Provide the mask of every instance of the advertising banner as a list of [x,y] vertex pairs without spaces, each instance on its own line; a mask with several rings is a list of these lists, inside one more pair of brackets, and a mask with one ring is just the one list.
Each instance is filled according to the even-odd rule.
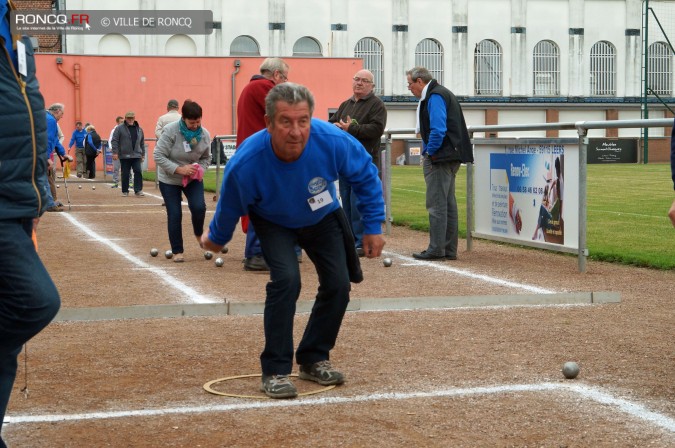
[[477,234],[523,242],[547,243],[573,249],[578,247],[578,143],[570,144],[561,139],[532,139],[532,141],[500,144],[498,139],[490,139],[488,144],[481,144],[479,140],[475,140],[475,171],[474,180],[475,202],[475,226]]
[[587,153],[587,163],[592,164],[617,163],[638,163],[638,143],[637,139],[618,139],[596,138],[589,138]]

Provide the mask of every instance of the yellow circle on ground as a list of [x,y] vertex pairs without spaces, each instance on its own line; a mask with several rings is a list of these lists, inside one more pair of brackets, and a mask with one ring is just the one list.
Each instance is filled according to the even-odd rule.
[[[259,377],[263,376],[260,374],[249,374],[245,375],[241,375],[222,378],[210,381],[204,384],[203,387],[207,392],[217,395],[239,398],[260,399],[269,399],[271,397],[255,395],[245,395],[222,392],[212,389],[212,385],[222,382],[245,378]],[[328,391],[336,387],[335,385],[329,385],[313,391],[299,393],[298,396],[305,396],[312,395]],[[298,377],[298,374],[291,374],[290,377]]]

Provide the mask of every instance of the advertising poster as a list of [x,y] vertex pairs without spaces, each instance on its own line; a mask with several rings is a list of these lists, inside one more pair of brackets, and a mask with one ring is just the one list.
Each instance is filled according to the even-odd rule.
[[112,175],[114,171],[113,166],[112,151],[111,147],[109,147],[107,142],[102,144],[102,148],[104,156],[104,169],[106,175]]
[[[576,209],[577,199],[568,200],[568,166],[578,162],[568,163],[567,146],[562,144],[515,144],[517,145],[489,146],[487,152],[477,151],[476,174],[474,180],[476,195],[476,231],[501,238],[574,247],[578,244],[578,211],[567,212],[570,206]],[[577,173],[578,169],[572,169],[572,178],[578,178]],[[578,194],[578,188],[573,188],[572,194]],[[572,160],[579,154],[576,150]]]

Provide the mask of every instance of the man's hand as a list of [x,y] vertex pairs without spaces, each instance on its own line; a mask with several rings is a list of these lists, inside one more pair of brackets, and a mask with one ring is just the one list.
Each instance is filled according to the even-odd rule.
[[366,258],[376,258],[380,256],[383,248],[386,243],[384,239],[381,234],[372,235],[368,234],[364,234],[362,239],[362,243]]
[[218,253],[223,247],[223,245],[220,245],[215,243],[208,238],[208,232],[204,232],[201,237],[201,247],[205,250],[212,251],[210,252]]
[[346,118],[346,119],[335,122],[334,125],[339,128],[345,131],[347,131],[352,121],[349,115]]
[[675,201],[674,201],[668,213],[668,215],[674,227],[675,227]]
[[65,157],[68,161],[72,162],[74,160],[73,157],[67,154]]

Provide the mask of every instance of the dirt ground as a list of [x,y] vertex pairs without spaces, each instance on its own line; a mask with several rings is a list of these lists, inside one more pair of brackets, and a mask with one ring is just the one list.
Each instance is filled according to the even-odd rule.
[[[470,253],[462,240],[458,261],[419,263],[409,255],[426,247],[427,234],[394,227],[385,248],[394,265],[385,269],[381,260],[363,260],[365,282],[353,286],[353,299],[410,297],[483,296],[606,291],[620,293],[621,303],[547,306],[502,306],[388,311],[348,312],[331,359],[347,375],[347,383],[328,391],[291,400],[267,400],[258,391],[259,377],[243,378],[218,383],[214,388],[231,394],[256,395],[256,399],[220,396],[208,393],[201,386],[214,379],[259,373],[259,355],[263,342],[261,315],[251,315],[54,322],[31,342],[19,359],[20,366],[2,435],[10,447],[289,447],[293,446],[568,447],[675,447],[675,273],[588,261],[586,273],[578,273],[576,257],[476,240]],[[145,198],[125,197],[105,183],[69,182],[71,211],[45,214],[39,226],[40,253],[60,291],[64,308],[263,301],[267,274],[242,271],[243,234],[237,230],[221,269],[205,259],[190,235],[189,212],[184,207],[185,263],[174,263],[161,255],[169,248],[165,213],[158,190],[148,182]],[[317,284],[312,264],[304,258],[302,303],[313,300]],[[560,371],[565,361],[577,361],[582,371],[575,380],[565,380]],[[295,336],[299,341],[308,316],[302,312],[296,317]],[[316,384],[295,380],[301,393],[316,390]],[[216,206],[209,194],[207,222]],[[153,246],[161,252],[155,259],[148,254]],[[66,203],[62,182],[58,198]]]

